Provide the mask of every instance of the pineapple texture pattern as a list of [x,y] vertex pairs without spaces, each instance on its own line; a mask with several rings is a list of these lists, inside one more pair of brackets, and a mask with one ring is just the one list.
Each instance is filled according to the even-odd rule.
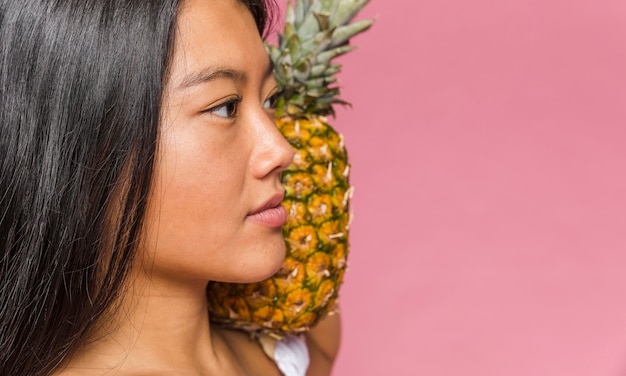
[[342,66],[332,60],[355,49],[348,44],[351,37],[367,30],[372,25],[373,20],[351,21],[369,0],[295,0],[288,4],[283,35],[279,35],[279,46],[267,46],[269,55],[274,64],[274,74],[281,92],[276,105],[277,127],[295,150],[294,161],[284,172],[282,179],[286,194],[283,204],[289,216],[283,230],[287,251],[285,260],[278,272],[267,280],[249,284],[210,283],[207,292],[211,321],[227,327],[279,336],[304,332],[333,310],[344,275],[349,248],[348,231],[351,216],[349,208],[353,190],[349,183],[350,168],[342,136],[329,125],[326,116],[334,114],[333,105],[348,104],[340,99],[335,76]]
[[296,150],[293,162],[283,174],[286,195],[283,203],[289,215],[283,231],[287,247],[287,258],[278,272],[271,278],[257,283],[243,284],[214,283],[208,291],[208,297],[213,310],[212,320],[251,331],[263,331],[271,333],[294,333],[305,331],[333,308],[346,267],[350,216],[348,208],[353,189],[348,184],[349,167],[342,137],[327,124],[324,116],[294,121],[282,118],[277,121],[279,129]]

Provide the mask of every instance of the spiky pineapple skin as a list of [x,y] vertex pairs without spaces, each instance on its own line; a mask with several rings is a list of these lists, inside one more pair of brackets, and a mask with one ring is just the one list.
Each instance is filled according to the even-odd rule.
[[295,149],[294,163],[286,169],[283,175],[286,196],[284,203],[289,215],[283,230],[287,251],[285,262],[275,276],[262,282],[242,285],[219,283],[211,283],[207,289],[212,321],[225,326],[255,332],[261,331],[279,336],[306,331],[334,308],[339,288],[343,280],[348,252],[349,203],[352,193],[349,183],[349,165],[342,138],[328,123],[325,116],[334,115],[334,105],[348,104],[340,99],[336,76],[342,67],[333,59],[354,50],[348,43],[352,37],[367,30],[374,20],[351,21],[370,0],[293,0],[288,2],[283,33],[278,35],[278,46],[266,45],[270,58],[274,64],[274,75],[281,93],[276,103],[277,124],[282,133]]
[[285,188],[285,198],[283,204],[289,216],[283,230],[287,250],[285,260],[280,269],[273,277],[257,283],[237,284],[212,282],[207,290],[212,321],[229,327],[254,332],[263,332],[278,336],[306,331],[334,309],[347,264],[347,257],[349,249],[348,234],[350,219],[349,204],[353,190],[349,183],[350,168],[342,136],[331,127],[324,116],[309,116],[296,119],[286,116],[277,119],[277,127],[294,148],[295,154],[292,164],[284,171],[282,180]]

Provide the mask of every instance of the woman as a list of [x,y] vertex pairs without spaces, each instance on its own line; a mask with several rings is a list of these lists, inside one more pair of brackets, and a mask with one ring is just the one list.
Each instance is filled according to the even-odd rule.
[[[0,246],[2,250],[0,301],[0,375],[280,375],[283,366],[268,357],[258,342],[243,333],[210,326],[204,291],[209,280],[249,282],[269,277],[280,266],[284,254],[281,173],[290,162],[293,152],[273,124],[273,99],[277,90],[260,36],[267,24],[266,4],[261,0],[187,0],[175,1],[128,0],[0,1]],[[339,317],[331,316],[307,334],[310,374],[328,374],[338,349]]]

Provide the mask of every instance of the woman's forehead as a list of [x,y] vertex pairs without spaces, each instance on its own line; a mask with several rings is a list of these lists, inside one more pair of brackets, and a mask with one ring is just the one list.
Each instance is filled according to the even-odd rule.
[[265,58],[266,53],[263,48],[256,24],[251,14],[243,4],[236,0],[191,0],[186,2],[179,14],[171,75],[173,87],[183,85],[187,77],[205,71],[229,70],[243,72],[259,65],[259,57]]

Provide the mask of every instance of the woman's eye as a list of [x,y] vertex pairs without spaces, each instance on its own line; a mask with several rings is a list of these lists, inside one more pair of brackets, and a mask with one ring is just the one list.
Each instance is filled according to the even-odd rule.
[[239,105],[241,101],[241,97],[236,99],[230,100],[216,107],[214,107],[209,110],[212,114],[225,118],[233,118],[237,117]]
[[265,101],[262,106],[266,109],[275,109],[277,100],[278,100],[279,94],[280,93],[275,93],[267,99]]

